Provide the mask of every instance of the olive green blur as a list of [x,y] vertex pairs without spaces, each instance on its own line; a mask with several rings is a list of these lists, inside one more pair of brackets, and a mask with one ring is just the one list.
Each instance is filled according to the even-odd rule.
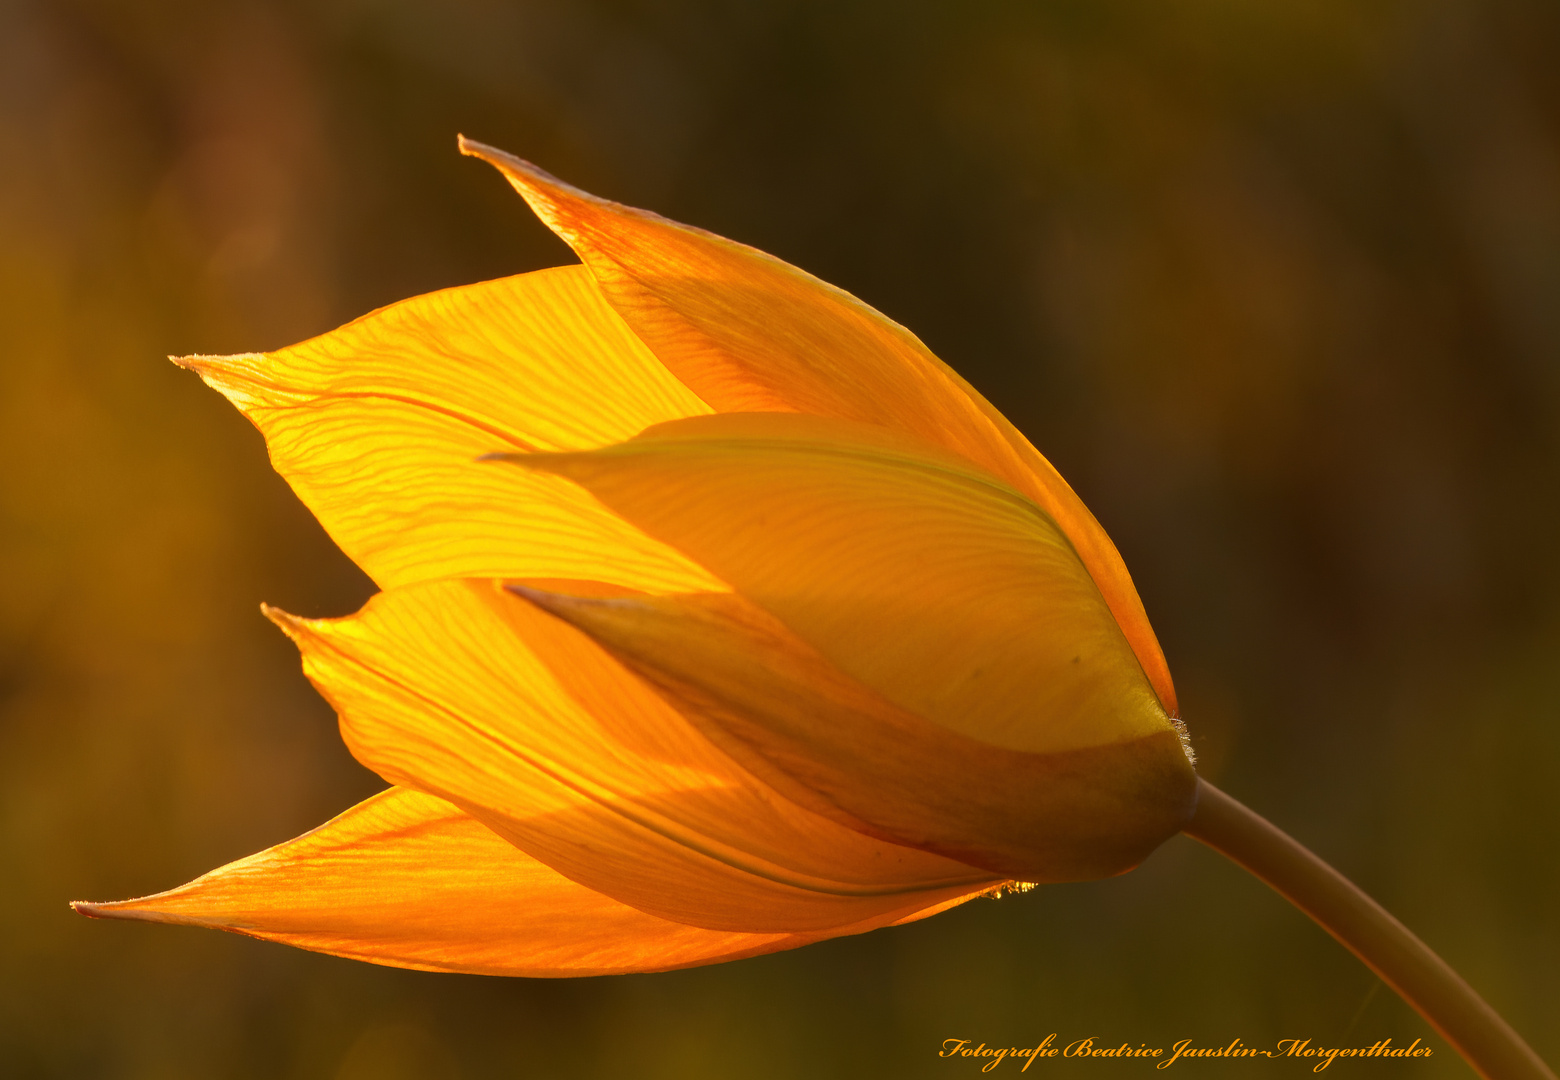
[[[386,970],[209,931],[83,920],[65,904],[155,892],[308,829],[382,785],[350,759],[287,641],[258,614],[262,600],[308,616],[351,613],[372,591],[269,468],[261,438],[225,401],[162,357],[281,347],[407,295],[571,260],[492,169],[455,153],[456,132],[507,148],[586,188],[757,245],[857,294],[914,330],[1011,417],[1074,485],[1121,548],[1166,651],[1205,775],[1338,865],[1435,947],[1554,1064],[1560,1063],[1560,8],[1550,0],[165,0],[0,0],[0,1077],[121,1079],[974,1078],[987,1059],[938,1058],[943,1039],[1018,1046],[1095,1036],[1101,1045],[1429,1042],[1430,1059],[1334,1063],[1327,1076],[1435,1080],[1472,1074],[1349,954],[1262,886],[1196,843],[1176,837],[1129,876],[983,901],[914,926],[688,973],[552,982]],[[1309,1062],[1179,1061],[1169,1076],[1305,1078]],[[1055,1060],[1026,1075],[1153,1077],[1149,1063]]]

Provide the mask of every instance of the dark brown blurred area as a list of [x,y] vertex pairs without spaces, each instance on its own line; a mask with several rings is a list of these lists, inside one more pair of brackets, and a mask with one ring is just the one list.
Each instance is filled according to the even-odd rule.
[[[671,975],[536,983],[393,971],[189,928],[87,922],[65,903],[154,892],[305,830],[382,785],[350,759],[285,640],[257,614],[261,600],[307,615],[350,613],[372,591],[269,469],[261,439],[234,410],[163,356],[276,348],[413,293],[571,261],[493,171],[454,152],[457,130],[516,152],[588,189],[756,244],[854,292],[909,326],[1005,410],[1076,486],[1123,550],[1168,654],[1205,774],[1335,862],[1445,955],[1554,1064],[1560,1060],[1560,8],[1549,0],[972,0],[968,3],[303,0],[0,0],[0,988],[0,1076],[41,1078],[968,1077],[979,1065],[936,1057],[943,1038],[1031,1045],[1050,1033],[1120,1044],[1431,1041],[1431,1060],[1337,1065],[1355,1075],[1471,1076],[1454,1054],[1344,950],[1251,878],[1181,837],[1125,878],[976,903],[925,923],[767,958]],[[1201,1076],[1300,1076],[1302,1063],[1187,1062]],[[1056,1070],[1146,1075],[1144,1063],[1071,1062]]]

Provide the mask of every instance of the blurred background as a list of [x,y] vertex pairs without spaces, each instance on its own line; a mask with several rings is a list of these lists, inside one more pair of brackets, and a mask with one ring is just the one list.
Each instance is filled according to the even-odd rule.
[[[1473,1075],[1366,969],[1261,884],[1182,837],[1127,877],[978,903],[920,924],[776,956],[668,975],[529,982],[387,970],[196,929],[85,921],[65,903],[154,892],[305,830],[383,785],[351,760],[260,601],[306,615],[348,614],[372,591],[269,469],[259,434],[166,354],[272,349],[426,290],[572,261],[492,169],[455,154],[457,131],[515,151],[588,189],[756,244],[846,288],[912,328],[1013,418],[1081,493],[1124,552],[1168,655],[1206,775],[1332,860],[1441,951],[1546,1057],[1560,1057],[1560,238],[1560,8],[1548,0],[655,0],[0,0],[0,904],[0,1074],[35,1078],[966,1077],[978,1066],[936,1057],[943,1038],[1030,1045],[1049,1034],[1155,1045],[1306,1038],[1333,1046],[1430,1037],[1433,1059],[1335,1067],[1427,1079]],[[1209,1077],[1301,1076],[1299,1062],[1178,1065]],[[1071,1063],[1049,1067],[1125,1076],[1149,1066]]]

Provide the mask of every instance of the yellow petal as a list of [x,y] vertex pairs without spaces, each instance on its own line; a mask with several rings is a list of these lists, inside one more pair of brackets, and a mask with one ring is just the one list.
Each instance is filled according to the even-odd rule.
[[794,800],[829,815],[860,822],[882,835],[1024,881],[1086,880],[1125,872],[1186,823],[1194,807],[1195,777],[1175,732],[1167,728],[1136,738],[1088,748],[1037,753],[999,747],[947,729],[897,707],[842,673],[787,628],[737,594],[676,597],[588,597],[523,588],[521,595],[586,633],[640,674],[734,757]]
[[709,416],[668,423],[618,446],[571,454],[536,454],[513,459],[527,470],[547,470],[575,480],[628,522],[695,559],[736,591],[774,615],[840,669],[910,712],[989,744],[1034,752],[1081,749],[1174,730],[1106,604],[1066,537],[1036,504],[981,470],[864,426],[806,416],[761,413]]
[[595,275],[606,297],[666,367],[718,412],[793,411],[891,427],[970,459],[1036,501],[1066,533],[1102,593],[1166,710],[1176,715],[1175,695],[1167,666],[1128,573],[1112,542],[1057,471],[994,407],[904,328],[853,296],[757,249],[587,194],[506,153],[462,138],[459,147],[499,168],[547,225],[568,243]]
[[584,636],[486,581],[443,581],[395,589],[375,597],[357,616],[336,620],[305,620],[276,615],[303,651],[305,671],[338,710],[345,740],[358,759],[391,782],[424,790],[453,802],[529,854],[585,886],[660,917],[713,929],[759,932],[821,931],[866,920],[892,921],[942,901],[993,887],[1001,877],[933,854],[874,839],[788,802],[731,760],[639,680]]
[[231,399],[264,433],[275,465],[346,553],[383,587],[448,576],[591,577],[652,590],[720,587],[688,560],[635,532],[568,484],[536,473],[529,477],[474,461],[486,451],[583,449],[622,440],[656,422],[708,412],[707,407],[665,371],[606,304],[584,267],[565,267],[422,296],[382,309],[329,334],[274,353],[180,360]]
[[372,797],[307,834],[214,871],[178,889],[126,902],[73,905],[85,915],[214,927],[331,954],[398,967],[499,975],[561,977],[664,970],[717,962],[800,946],[830,935],[744,934],[699,929],[653,917],[577,884],[522,852],[446,801],[401,787]]

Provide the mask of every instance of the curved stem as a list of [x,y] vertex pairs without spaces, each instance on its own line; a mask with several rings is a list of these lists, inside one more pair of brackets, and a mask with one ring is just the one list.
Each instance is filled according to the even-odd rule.
[[1313,853],[1253,811],[1205,781],[1199,780],[1198,807],[1184,833],[1219,851],[1260,878],[1317,922],[1413,1006],[1486,1080],[1556,1080],[1556,1076],[1523,1040],[1439,957],[1376,902]]

